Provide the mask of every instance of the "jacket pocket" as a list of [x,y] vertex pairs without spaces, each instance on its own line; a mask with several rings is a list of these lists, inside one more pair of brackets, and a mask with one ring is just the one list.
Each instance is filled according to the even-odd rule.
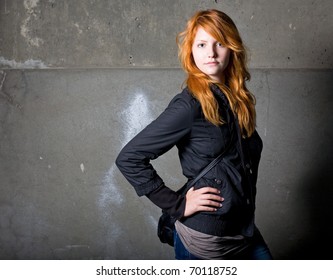
[[[195,188],[198,189],[206,186],[210,186],[219,189],[221,192],[221,197],[225,198],[222,203],[222,207],[218,208],[216,212],[202,212],[203,214],[212,215],[228,216],[229,215],[239,215],[246,207],[246,198],[244,194],[242,184],[243,177],[236,168],[229,163],[222,160],[214,172],[210,173],[208,179],[207,176],[200,180]],[[214,174],[216,176],[211,176]]]

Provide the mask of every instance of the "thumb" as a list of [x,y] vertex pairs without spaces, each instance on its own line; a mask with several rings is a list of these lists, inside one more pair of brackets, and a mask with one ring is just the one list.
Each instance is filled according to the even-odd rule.
[[189,193],[194,191],[194,187],[192,187],[186,192]]

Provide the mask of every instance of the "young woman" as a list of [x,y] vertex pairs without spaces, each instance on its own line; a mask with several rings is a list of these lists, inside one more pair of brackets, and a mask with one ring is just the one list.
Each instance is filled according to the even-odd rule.
[[[186,88],[174,97],[163,113],[129,142],[122,150],[116,160],[117,166],[136,191],[139,196],[145,195],[156,205],[176,218],[175,247],[176,259],[272,259],[269,250],[254,222],[256,186],[258,167],[262,149],[262,142],[255,128],[255,98],[248,90],[245,83],[250,77],[246,64],[246,53],[239,33],[233,21],[223,12],[216,10],[198,11],[188,22],[186,29],[177,36],[180,61],[187,75]],[[166,186],[150,162],[177,145],[182,170],[188,181],[192,179],[223,151],[227,150],[222,160],[182,196]]]

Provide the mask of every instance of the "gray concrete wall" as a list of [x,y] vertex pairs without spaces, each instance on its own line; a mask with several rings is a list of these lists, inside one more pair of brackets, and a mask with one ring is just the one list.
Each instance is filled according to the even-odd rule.
[[[329,238],[332,231],[333,213],[330,206],[333,198],[332,183],[332,124],[333,60],[332,56],[333,4],[329,0],[317,1],[161,1],[76,1],[0,0],[0,239],[0,259],[173,259],[172,247],[159,243],[155,233],[160,210],[144,198],[139,198],[114,166],[114,159],[123,145],[163,110],[173,96],[180,91],[184,76],[178,64],[175,37],[183,28],[187,18],[199,9],[217,8],[225,11],[234,19],[251,54],[250,64],[252,77],[249,87],[257,97],[258,130],[265,142],[258,184],[257,221],[276,259],[320,259],[331,258],[328,252],[333,248],[333,242]],[[176,189],[184,183],[179,166],[176,150],[174,149],[154,162],[158,171],[168,185]]]

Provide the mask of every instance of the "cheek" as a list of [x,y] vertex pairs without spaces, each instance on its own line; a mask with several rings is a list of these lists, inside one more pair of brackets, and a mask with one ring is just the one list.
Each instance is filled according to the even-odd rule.
[[228,49],[225,54],[225,59],[224,59],[227,65],[229,63],[230,55],[230,50]]
[[195,63],[197,67],[201,67],[200,66],[202,63],[202,59],[200,53],[201,52],[193,51],[192,52],[192,56]]
[[224,62],[225,66],[227,66],[229,64],[230,54],[229,52],[225,57]]
[[195,63],[196,63],[197,59],[197,55],[196,50],[195,52],[192,48],[192,58]]
[[225,67],[229,64],[230,52],[226,51],[224,51],[220,53],[220,59],[223,64],[224,68]]

